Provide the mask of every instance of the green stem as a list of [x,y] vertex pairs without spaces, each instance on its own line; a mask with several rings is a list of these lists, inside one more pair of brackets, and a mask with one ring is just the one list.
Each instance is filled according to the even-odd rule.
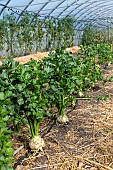
[[31,120],[27,121],[29,122],[30,130],[31,137],[34,138],[35,134],[34,136],[33,125],[33,124]]
[[90,100],[95,98],[89,98],[91,97],[87,98],[74,98],[77,100]]
[[14,131],[18,133],[19,133],[20,129],[20,124],[19,123],[15,124],[14,122]]
[[[13,123],[14,127],[14,131],[18,133],[20,132],[20,124],[19,119],[15,114],[14,117]],[[15,120],[18,120],[17,124],[16,122],[15,124]]]
[[34,126],[35,136],[38,136],[39,127],[39,123],[35,118],[34,121]]
[[60,101],[58,109],[59,115],[64,116],[65,114],[64,107],[65,109],[64,105],[65,101],[64,102],[64,98],[65,100],[64,95],[61,95],[61,103]]
[[32,138],[35,138],[33,137],[38,136],[39,126],[39,122],[38,121],[35,117],[31,118],[32,117],[27,117],[30,128],[30,133]]

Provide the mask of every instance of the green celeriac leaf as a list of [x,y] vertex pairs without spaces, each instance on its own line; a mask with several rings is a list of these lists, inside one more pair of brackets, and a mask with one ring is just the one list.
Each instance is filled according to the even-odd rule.
[[24,102],[23,98],[19,98],[17,101],[19,105],[23,105],[24,103]]
[[4,100],[5,98],[5,96],[3,92],[0,92],[0,100]]

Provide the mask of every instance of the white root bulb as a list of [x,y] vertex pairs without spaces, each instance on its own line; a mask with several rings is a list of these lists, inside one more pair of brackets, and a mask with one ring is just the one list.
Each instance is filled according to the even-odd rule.
[[65,116],[60,115],[57,119],[57,122],[63,124],[69,122],[69,120],[67,116],[68,115],[63,115]]
[[81,92],[78,93],[79,97],[83,97],[85,95]]
[[109,67],[111,64],[111,62],[109,62],[108,65]]
[[100,68],[100,65],[99,64],[95,65],[99,68]]
[[44,140],[39,136],[38,136],[34,137],[34,138],[30,140],[29,145],[32,151],[33,150],[38,150],[36,151],[42,150],[40,151],[44,150],[42,149],[45,145]]

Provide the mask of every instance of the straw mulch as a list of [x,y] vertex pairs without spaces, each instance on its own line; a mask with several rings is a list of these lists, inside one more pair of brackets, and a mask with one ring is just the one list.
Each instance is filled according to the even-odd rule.
[[[36,60],[40,60],[44,57],[47,57],[49,53],[50,52],[37,52],[36,54],[32,54],[24,56],[18,57],[19,58],[14,58],[14,60],[20,62],[18,63],[22,64],[26,63],[32,58]],[[74,46],[70,48],[66,48],[66,51],[69,52],[75,53],[81,48],[77,46]],[[2,65],[2,61],[0,61],[0,65]]]

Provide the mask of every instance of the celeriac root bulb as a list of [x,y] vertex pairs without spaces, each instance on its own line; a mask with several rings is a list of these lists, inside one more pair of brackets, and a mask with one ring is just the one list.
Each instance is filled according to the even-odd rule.
[[60,115],[57,119],[57,122],[63,124],[69,122],[69,120],[67,116],[68,115],[62,115],[64,116]]
[[83,97],[85,95],[81,92],[78,93],[79,97]]
[[29,145],[32,151],[33,150],[38,150],[36,151],[42,150],[40,151],[44,150],[42,149],[45,145],[44,140],[39,136],[38,136],[34,137],[34,138],[30,140]]

